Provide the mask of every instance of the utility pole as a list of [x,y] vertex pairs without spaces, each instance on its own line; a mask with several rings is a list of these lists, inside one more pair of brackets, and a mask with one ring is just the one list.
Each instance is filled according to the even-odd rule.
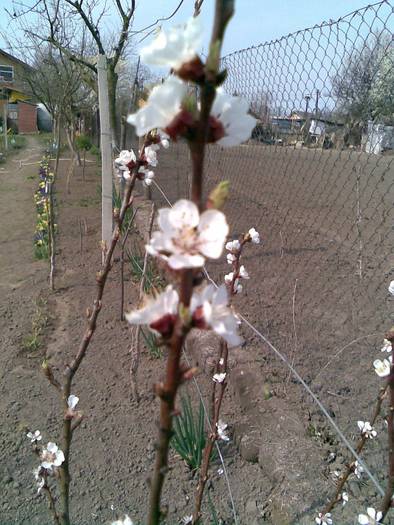
[[8,92],[6,88],[3,88],[2,92],[3,104],[3,125],[4,145],[4,150],[7,151],[8,149],[8,141],[7,128],[8,108]]
[[320,93],[319,89],[316,89],[316,93],[315,108],[315,116],[316,120],[318,118],[319,106],[319,99]]
[[311,97],[311,95],[307,94],[304,96],[305,102],[306,100],[305,115],[305,119],[309,118],[308,117],[308,114],[309,104]]
[[[99,106],[100,122],[100,141],[102,164],[102,240],[108,250],[111,241],[113,224],[113,193],[112,168],[113,164],[112,159],[112,135],[110,125],[108,88],[107,65],[107,59],[105,55],[98,55],[97,67],[98,77]],[[103,260],[104,258],[104,249],[103,251]]]

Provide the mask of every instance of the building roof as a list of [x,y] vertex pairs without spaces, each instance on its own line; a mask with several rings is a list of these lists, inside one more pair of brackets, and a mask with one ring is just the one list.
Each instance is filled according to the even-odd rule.
[[22,66],[28,69],[33,70],[33,68],[28,64],[19,59],[8,53],[2,49],[0,49],[0,55],[2,55],[9,59],[14,61],[18,63]]

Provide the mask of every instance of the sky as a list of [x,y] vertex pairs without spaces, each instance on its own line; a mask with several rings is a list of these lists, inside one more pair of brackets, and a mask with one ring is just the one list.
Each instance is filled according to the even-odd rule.
[[[368,0],[333,0],[325,2],[318,0],[237,0],[235,14],[228,28],[223,48],[223,55],[236,50],[279,38],[289,33],[330,20],[335,20],[344,15],[368,4]],[[139,30],[154,22],[159,18],[170,16],[181,0],[137,0],[137,6],[134,24],[134,29]],[[169,22],[159,22],[163,27],[182,22],[193,13],[194,0],[185,0],[177,13]],[[213,15],[214,0],[203,0],[202,15],[206,29],[205,51],[209,40],[209,32]],[[12,0],[0,0],[0,29],[9,34],[10,30],[7,26],[5,8],[12,9]],[[110,12],[104,21],[108,27],[113,27],[116,13]],[[148,36],[143,43],[138,43],[149,31],[136,35],[136,45],[142,46],[153,37]],[[35,0],[19,0],[31,6]],[[4,41],[0,38],[0,47],[5,47]]]

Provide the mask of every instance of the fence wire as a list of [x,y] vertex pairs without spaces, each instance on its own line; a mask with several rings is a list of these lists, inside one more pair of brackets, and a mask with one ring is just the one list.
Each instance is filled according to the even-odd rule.
[[[394,9],[390,2],[385,0],[351,13],[336,21],[329,21],[270,42],[235,52],[223,58],[222,63],[228,74],[224,86],[226,92],[247,98],[257,123],[250,140],[241,146],[225,149],[215,145],[207,147],[205,178],[207,193],[222,180],[230,180],[231,194],[225,209],[234,239],[253,226],[260,232],[263,242],[261,248],[245,254],[244,263],[252,278],[243,295],[237,298],[237,307],[260,332],[285,354],[346,433],[354,432],[355,420],[367,418],[378,387],[371,363],[379,354],[384,333],[394,322],[393,300],[386,289],[394,277],[394,45],[393,41]],[[189,196],[190,159],[186,143],[177,143],[161,154],[160,185],[170,202]],[[211,262],[207,268],[216,282],[221,282],[229,269],[225,262]],[[275,385],[289,381],[284,368],[268,379]],[[154,188],[153,197],[160,207],[167,205],[161,193]],[[261,343],[249,338],[246,349],[251,352]],[[376,472],[385,469],[383,456],[375,462]],[[266,355],[265,366],[274,359]]]
[[[228,73],[224,87],[226,91],[246,98],[258,123],[248,144],[226,149],[214,145],[208,148],[206,163],[206,192],[224,178],[230,181],[231,195],[226,211],[234,237],[253,226],[261,232],[264,244],[258,254],[246,255],[245,265],[253,277],[253,305],[248,297],[239,298],[239,307],[258,328],[291,357],[295,365],[301,366],[310,383],[325,366],[324,381],[348,384],[348,371],[353,359],[362,352],[374,358],[383,334],[394,317],[386,287],[394,276],[393,233],[394,171],[394,81],[393,8],[388,1],[382,1],[345,16],[270,42],[232,53],[221,60]],[[187,146],[179,142],[162,156],[160,183],[171,202],[189,194],[190,162]],[[225,264],[215,263],[208,269],[219,282],[228,269]],[[161,205],[166,205],[158,191],[153,198]],[[360,394],[354,384],[354,395]],[[337,353],[345,345],[346,351]]]

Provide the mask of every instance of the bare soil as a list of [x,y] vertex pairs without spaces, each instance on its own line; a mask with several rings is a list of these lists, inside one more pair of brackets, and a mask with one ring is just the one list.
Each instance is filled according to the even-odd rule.
[[[341,252],[351,253],[358,239],[353,227],[347,231],[341,224],[355,204],[343,196],[343,184],[349,184],[349,195],[353,195],[354,166],[329,157],[324,165],[306,152],[278,152],[237,148],[226,155],[210,152],[208,177],[210,187],[221,178],[233,177],[233,192],[227,208],[235,235],[252,226],[261,230],[265,245],[249,249],[244,262],[252,277],[236,306],[288,356],[350,439],[356,438],[356,420],[369,418],[380,383],[371,368],[371,361],[378,356],[383,333],[393,315],[393,303],[383,291],[393,266],[389,253],[392,197],[392,167],[375,169],[378,185],[369,180],[371,211],[365,205],[363,214],[369,218],[362,284],[354,274],[356,261]],[[84,182],[81,169],[77,167],[68,194],[66,190],[67,162],[63,161],[56,186],[59,229],[55,294],[48,291],[48,263],[34,260],[32,239],[35,216],[33,193],[37,183],[38,165],[19,167],[13,159],[5,167],[8,173],[0,172],[1,253],[0,342],[0,406],[1,422],[0,524],[50,525],[44,497],[37,494],[32,472],[37,463],[26,437],[26,429],[40,429],[45,440],[60,443],[62,414],[57,393],[42,375],[39,367],[45,355],[59,374],[77,348],[85,326],[85,313],[95,294],[95,274],[100,265],[100,178],[98,165],[89,162]],[[246,346],[237,352],[222,415],[229,426],[231,442],[222,448],[239,524],[309,524],[334,489],[334,473],[350,458],[316,407],[262,342],[245,330]],[[105,293],[99,326],[73,386],[85,418],[72,441],[72,525],[103,524],[128,513],[137,523],[144,524],[157,428],[158,405],[152,386],[162,377],[165,357],[155,359],[144,349],[139,370],[140,404],[131,399],[129,375],[130,328],[120,320],[120,267],[117,254]],[[168,509],[166,525],[174,525],[191,513],[196,477],[173,451],[162,506]],[[173,168],[170,152],[162,156],[158,177],[171,200],[187,194],[188,157],[182,145],[173,148],[177,168]],[[350,504],[342,510],[338,508],[336,523],[353,525],[357,511],[376,504],[376,491],[370,482],[353,480],[349,489]],[[234,524],[226,479],[215,464],[208,492],[223,524]],[[381,419],[376,427],[381,437],[369,445],[365,460],[383,485],[386,468],[384,424]],[[30,332],[38,297],[48,321],[40,348],[26,352],[22,342]],[[317,178],[311,182],[293,174],[302,168],[304,172],[335,177],[324,197],[318,189],[322,182]],[[137,287],[127,270],[126,296],[129,307],[137,302]],[[208,399],[211,379],[202,372],[196,379]],[[208,268],[217,280],[228,268],[220,262]],[[17,158],[39,160],[40,150],[21,152]],[[207,498],[204,507],[204,523],[211,523]],[[129,248],[142,241],[136,232],[132,233]],[[198,396],[193,382],[187,388],[197,404]],[[35,138],[29,138],[29,147],[40,148]],[[245,438],[254,434],[252,450]],[[251,430],[250,413],[256,418]],[[315,202],[310,195],[321,196]]]

